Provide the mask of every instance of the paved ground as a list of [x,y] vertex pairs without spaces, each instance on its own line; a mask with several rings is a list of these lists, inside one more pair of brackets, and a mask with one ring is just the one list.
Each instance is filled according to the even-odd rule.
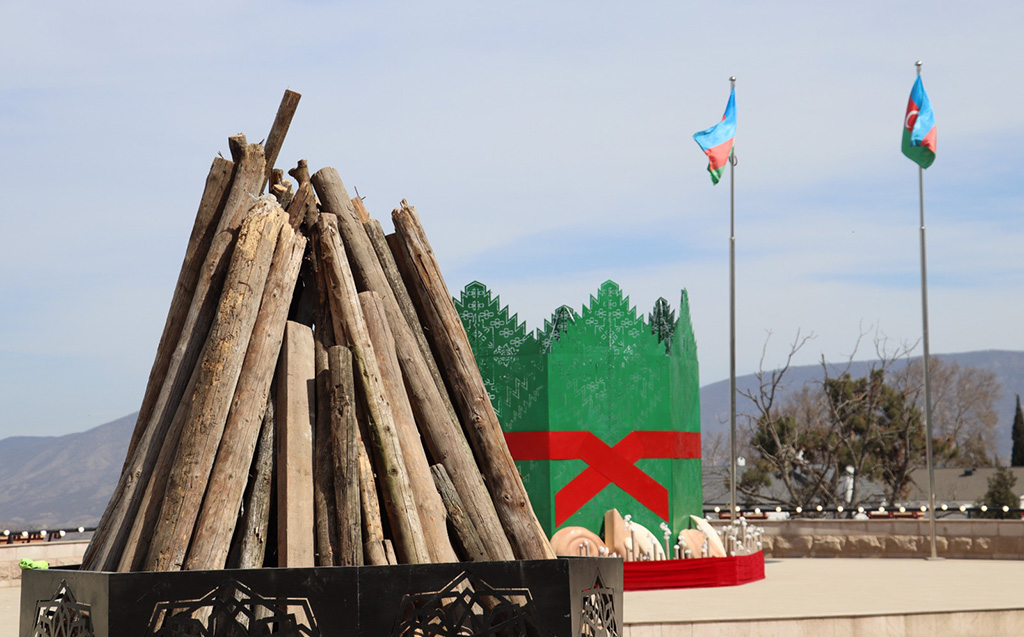
[[[993,610],[1024,608],[1024,561],[856,559],[787,559],[766,561],[766,580],[735,587],[634,592],[625,594],[624,619],[627,624],[714,620],[771,619],[794,617],[857,616],[950,611]],[[0,637],[17,637],[20,605],[20,588],[0,588]]]
[[20,608],[20,587],[0,587],[0,637],[18,637],[19,618]]
[[633,592],[625,594],[624,623],[673,622],[740,619],[770,619],[794,617],[854,616],[952,611],[1024,609],[1024,561],[888,559],[804,559],[766,560],[766,579],[736,587]]

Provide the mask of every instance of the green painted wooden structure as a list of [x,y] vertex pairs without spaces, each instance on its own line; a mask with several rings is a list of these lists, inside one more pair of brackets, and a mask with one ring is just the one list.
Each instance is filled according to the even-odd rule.
[[659,299],[647,321],[631,305],[617,284],[607,280],[579,313],[566,306],[559,307],[542,328],[530,333],[483,283],[468,284],[455,301],[486,385],[539,520],[549,535],[562,526],[582,526],[599,532],[605,511],[615,508],[656,532],[663,521],[676,532],[689,526],[689,514],[702,514],[698,362],[686,291],[682,291],[678,319],[664,299]]

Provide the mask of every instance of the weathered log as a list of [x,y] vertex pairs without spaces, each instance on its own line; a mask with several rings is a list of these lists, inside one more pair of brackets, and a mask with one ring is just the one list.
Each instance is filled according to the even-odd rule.
[[364,228],[401,312],[407,322],[429,372],[436,385],[445,410],[449,413],[451,420],[457,423],[458,418],[449,398],[447,389],[428,341],[424,333],[422,324],[401,274],[380,222],[374,218],[363,224]]
[[356,283],[360,289],[373,291],[380,295],[386,317],[398,344],[397,353],[417,421],[432,456],[445,466],[466,506],[473,523],[479,529],[491,560],[512,560],[514,555],[476,463],[473,453],[455,416],[439,373],[433,376],[426,360],[433,359],[417,318],[414,322],[418,329],[414,330],[407,315],[401,310],[396,296],[366,229],[354,212],[353,204],[336,170],[325,167],[310,178],[325,210],[335,212],[340,233],[344,238]]
[[364,225],[393,290],[409,329],[404,325],[392,306],[391,323],[396,342],[396,349],[409,392],[409,396],[416,418],[432,456],[444,466],[464,505],[471,524],[476,528],[485,548],[484,560],[511,560],[515,558],[511,545],[504,531],[464,433],[456,417],[443,381],[401,274],[397,263],[378,222],[373,220]]
[[[234,250],[215,318],[198,367],[200,371],[195,392],[190,399],[190,409],[170,472],[146,561],[146,570],[159,571],[178,570],[182,567],[210,476],[256,321],[262,295],[267,282],[270,266],[287,215],[272,197],[259,200],[244,221]],[[232,516],[237,512],[237,500],[231,512]]]
[[181,329],[191,303],[200,274],[200,269],[208,252],[228,194],[234,165],[231,161],[217,156],[211,166],[182,264],[149,379],[125,460],[126,468],[151,415],[155,400],[164,381],[172,352],[181,335]]
[[419,521],[390,406],[381,382],[380,373],[360,307],[350,266],[339,234],[334,215],[322,214],[317,224],[320,235],[322,258],[327,280],[336,340],[341,343],[343,338],[350,343],[358,376],[357,383],[366,398],[372,434],[371,440],[381,467],[381,486],[398,554],[404,563],[425,563],[430,561],[422,526]]
[[364,442],[364,437],[360,435],[359,445],[357,450],[359,454],[359,480],[361,515],[365,562],[370,565],[387,565],[388,561],[383,549],[384,536],[375,478],[367,446],[369,442]]
[[287,209],[289,216],[289,222],[293,228],[298,229],[302,224],[306,223],[307,218],[316,211],[316,197],[311,185],[307,182],[300,186],[291,201]]
[[247,472],[252,462],[265,406],[261,397],[266,396],[270,388],[281,347],[288,310],[297,279],[307,241],[285,224],[281,231],[260,304],[259,312],[252,333],[219,448],[184,567],[189,570],[218,569],[225,565],[244,492]]
[[405,465],[408,472],[419,516],[428,545],[432,562],[438,563],[458,561],[447,533],[444,505],[433,483],[429,466],[402,377],[395,349],[395,342],[385,316],[381,298],[376,292],[368,291],[359,294],[359,299],[380,371],[382,384],[391,406]]
[[271,496],[274,469],[275,431],[276,426],[274,390],[272,386],[267,400],[255,457],[250,475],[238,549],[238,559],[231,567],[244,569],[261,568],[264,563],[267,545]]
[[276,162],[292,119],[296,111],[301,94],[286,89],[283,96],[266,142],[266,169],[265,178],[260,187],[260,193],[264,189]]
[[243,219],[257,193],[264,174],[264,150],[259,144],[245,144],[245,137],[240,135],[229,139],[229,144],[239,157],[228,195],[208,252],[204,260],[189,309],[180,331],[181,335],[171,355],[164,381],[154,402],[151,415],[121,476],[94,534],[83,560],[83,568],[90,570],[113,570],[126,561],[123,554],[134,531],[132,521],[138,519],[141,505],[162,447],[176,445],[178,441],[169,431],[184,398],[200,353],[206,340],[227,271],[231,250]]
[[315,423],[315,351],[312,330],[304,325],[289,321],[286,328],[284,343],[277,373],[278,392],[277,411],[278,460],[277,465],[278,567],[314,567],[313,434]]
[[391,565],[395,565],[399,563],[394,548],[393,542],[389,539],[385,539],[383,542],[383,549],[387,560],[387,564]]
[[314,444],[314,501],[316,512],[315,522],[318,563],[322,565],[338,565],[339,529],[336,524],[339,501],[335,487],[337,482],[336,455],[332,426],[333,390],[329,357],[329,349],[334,346],[334,341],[322,271],[317,258],[318,252],[315,239],[311,248],[312,258],[312,276],[306,277],[315,288],[313,313],[316,377],[316,424]]
[[304,159],[299,159],[295,168],[289,169],[288,174],[294,178],[300,185],[310,182],[310,174],[307,161]]
[[[275,197],[281,206],[287,210],[291,206],[295,194],[290,180],[283,183],[272,183],[269,189],[269,193]],[[275,177],[283,171],[276,169],[272,172]]]
[[419,296],[421,313],[430,329],[430,336],[449,376],[448,380],[464,425],[477,456],[505,531],[518,559],[547,559],[555,556],[530,504],[529,498],[510,454],[477,365],[467,336],[426,236],[414,210],[403,200],[401,208],[393,212],[393,221],[406,261],[413,266],[413,281],[407,281],[412,296]]
[[358,196],[351,199],[353,209],[361,223],[365,223],[370,221],[370,216],[365,206],[361,197]]
[[336,503],[334,526],[337,531],[337,550],[335,554],[336,564],[340,566],[358,566],[363,564],[362,522],[360,480],[359,433],[355,412],[355,393],[352,354],[348,348],[339,345],[330,348],[328,353],[330,380],[330,443],[335,460],[333,489]]
[[442,465],[436,464],[430,467],[434,483],[440,495],[446,509],[448,522],[454,532],[463,553],[470,561],[484,561],[488,559],[486,550],[478,532],[471,522],[459,495]]

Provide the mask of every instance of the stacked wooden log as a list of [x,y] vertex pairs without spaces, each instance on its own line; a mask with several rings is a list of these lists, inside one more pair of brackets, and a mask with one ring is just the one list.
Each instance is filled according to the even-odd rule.
[[86,570],[122,571],[316,566],[551,558],[554,554],[534,514],[505,443],[462,325],[415,210],[404,201],[393,213],[395,232],[386,236],[379,222],[369,217],[359,198],[350,198],[336,170],[327,167],[311,175],[304,161],[289,172],[297,187],[273,166],[299,99],[287,91],[265,147],[238,136],[228,139],[233,161],[215,158],[207,180],[122,474],[82,563]]

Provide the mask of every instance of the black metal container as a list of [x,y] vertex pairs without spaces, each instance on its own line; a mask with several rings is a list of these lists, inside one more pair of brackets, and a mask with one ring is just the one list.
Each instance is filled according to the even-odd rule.
[[121,573],[78,571],[75,567],[22,572],[20,637],[349,637],[448,636],[528,637],[618,637],[622,630],[622,561],[616,558],[580,558],[505,562],[476,562],[418,565]]

